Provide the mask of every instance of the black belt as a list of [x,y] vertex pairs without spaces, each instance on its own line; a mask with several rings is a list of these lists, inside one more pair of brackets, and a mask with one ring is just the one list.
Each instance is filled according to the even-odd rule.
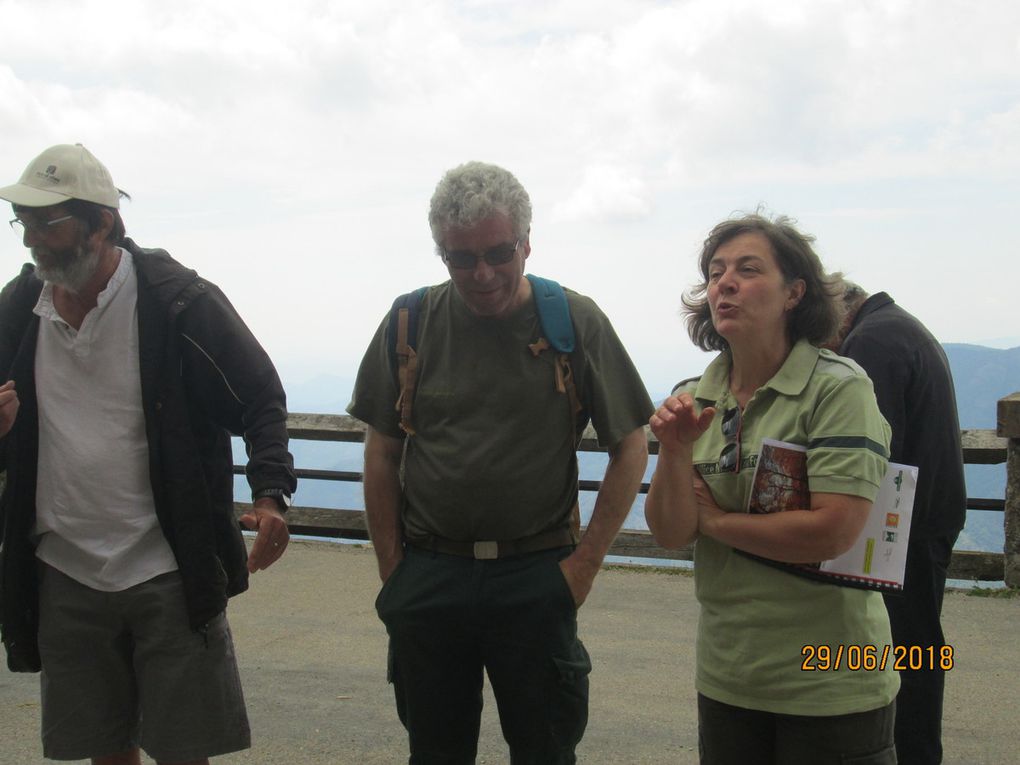
[[577,544],[577,540],[569,528],[561,528],[514,540],[502,541],[476,541],[452,540],[433,535],[405,536],[405,542],[414,547],[429,551],[483,560],[495,559]]

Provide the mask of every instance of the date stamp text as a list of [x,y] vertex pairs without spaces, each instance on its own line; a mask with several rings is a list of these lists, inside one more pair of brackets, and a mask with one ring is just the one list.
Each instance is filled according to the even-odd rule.
[[951,671],[954,666],[954,649],[952,645],[932,646],[902,645],[888,645],[880,646],[864,644],[813,645],[808,643],[801,648],[801,671],[837,671],[843,669],[851,671],[883,671],[891,664],[895,671]]

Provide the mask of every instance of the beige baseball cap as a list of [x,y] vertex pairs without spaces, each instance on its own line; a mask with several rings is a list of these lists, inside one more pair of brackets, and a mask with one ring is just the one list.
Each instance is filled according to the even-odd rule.
[[47,207],[65,202],[69,199],[79,199],[119,209],[120,193],[116,187],[108,170],[82,144],[54,146],[46,150],[29,164],[18,183],[0,189],[0,198],[24,207]]

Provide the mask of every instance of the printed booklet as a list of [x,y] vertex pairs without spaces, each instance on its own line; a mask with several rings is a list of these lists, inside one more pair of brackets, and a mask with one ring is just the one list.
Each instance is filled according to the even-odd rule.
[[[780,562],[741,552],[749,557],[802,576],[839,585],[890,592],[902,592],[912,510],[917,478],[917,467],[890,463],[861,535],[851,549],[837,558],[812,564],[795,564]],[[760,514],[810,508],[805,446],[764,438],[755,470],[747,512]]]

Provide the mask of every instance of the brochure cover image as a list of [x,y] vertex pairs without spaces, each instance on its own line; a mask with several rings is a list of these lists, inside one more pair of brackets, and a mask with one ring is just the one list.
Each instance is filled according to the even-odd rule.
[[[809,564],[794,564],[775,561],[744,553],[750,557],[799,575],[840,585],[893,592],[902,591],[912,509],[917,476],[917,467],[890,463],[863,530],[851,549],[835,559]],[[778,512],[794,509],[810,509],[806,448],[795,444],[764,438],[756,467],[747,512],[759,514]]]

